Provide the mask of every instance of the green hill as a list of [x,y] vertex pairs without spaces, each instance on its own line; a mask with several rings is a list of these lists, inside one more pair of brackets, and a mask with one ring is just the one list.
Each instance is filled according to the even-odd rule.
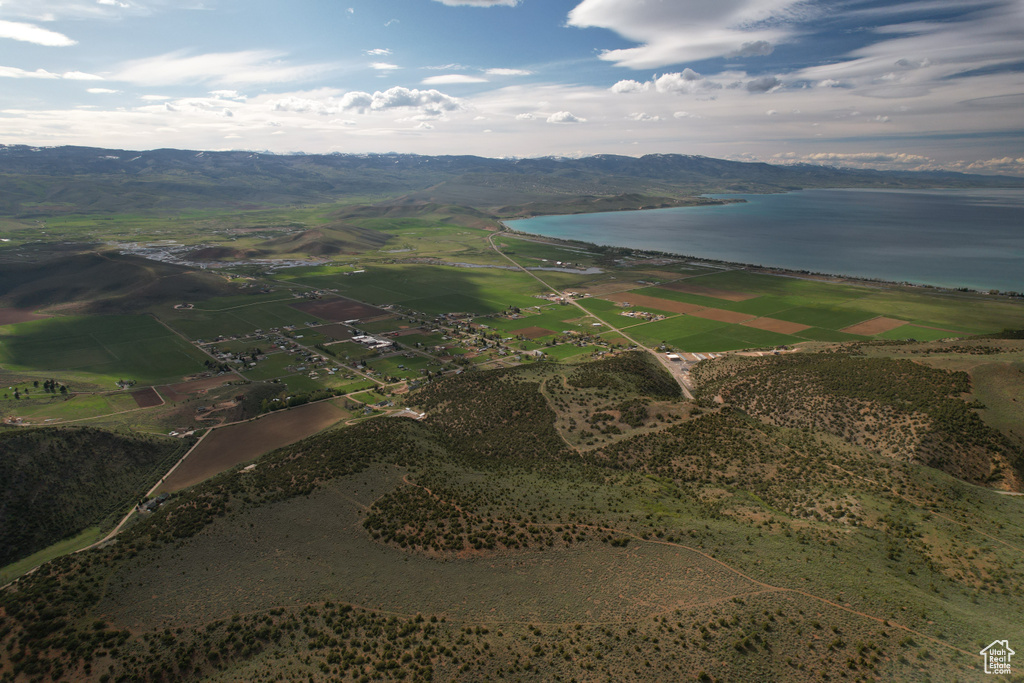
[[219,276],[184,267],[111,252],[92,252],[27,263],[5,263],[0,270],[0,302],[9,307],[35,309],[58,307],[63,311],[99,313],[136,312],[157,304],[202,300],[221,295],[236,293],[236,289]]
[[114,515],[120,515],[152,485],[182,451],[184,442],[173,439],[118,435],[103,430],[84,428],[9,429],[0,432],[0,566],[9,564],[89,527],[112,521]]
[[[932,467],[877,451],[810,424],[782,425],[713,401],[700,408],[668,395],[652,362],[629,355],[594,367],[537,363],[508,370],[471,371],[429,385],[409,401],[427,413],[425,420],[375,419],[321,433],[183,492],[118,537],[116,544],[49,563],[0,594],[0,666],[16,680],[34,677],[110,680],[685,680],[983,680],[974,655],[995,633],[1021,640],[1024,581],[1017,570],[1024,520],[1020,501],[960,481]],[[889,404],[912,399],[921,410],[945,402],[958,379],[924,373],[909,392],[894,391]],[[598,416],[607,429],[593,449],[573,446],[564,416],[583,410]],[[843,401],[856,384],[827,382],[849,371],[820,370],[815,390]],[[635,400],[663,412],[634,422],[614,407]],[[645,376],[638,382],[591,383],[594,368]],[[765,363],[744,368],[742,380],[776,382],[779,372]]]

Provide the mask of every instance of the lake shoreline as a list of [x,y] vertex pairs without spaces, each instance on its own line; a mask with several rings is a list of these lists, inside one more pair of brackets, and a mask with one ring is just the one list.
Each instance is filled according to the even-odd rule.
[[1000,291],[993,294],[991,290],[946,287],[939,285],[854,276],[848,275],[772,267],[755,264],[726,261],[672,252],[618,246],[580,240],[559,238],[515,229],[508,226],[504,220],[497,220],[503,229],[498,232],[561,246],[599,248],[626,250],[633,254],[643,255],[647,258],[672,258],[707,267],[723,268],[723,272],[727,270],[744,270],[749,272],[797,279],[829,282],[837,284],[850,284],[869,287],[890,288],[903,288],[956,296],[975,295],[985,299],[997,297],[1010,301],[1024,300],[1024,293],[1013,293]]
[[[589,214],[591,221],[580,216],[551,215],[524,219],[506,218],[499,221],[504,231],[562,243],[620,249],[787,275],[914,288],[929,291],[992,293],[1014,298],[1024,292],[1024,235],[1019,218],[1024,210],[1024,196],[1014,190],[997,194],[968,191],[952,194],[947,190],[896,190],[851,188],[840,190],[806,190],[774,195],[742,195],[752,203],[648,211],[644,218],[621,216],[619,211]],[[700,254],[688,252],[685,247],[700,244]],[[779,201],[782,196],[797,198]]]

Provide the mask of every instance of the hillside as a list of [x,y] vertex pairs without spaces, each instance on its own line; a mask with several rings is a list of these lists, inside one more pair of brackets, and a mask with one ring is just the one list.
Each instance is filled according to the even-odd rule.
[[929,465],[968,482],[1016,491],[1024,490],[1024,452],[999,432],[986,424],[961,397],[972,391],[968,373],[934,369],[906,359],[866,358],[845,354],[800,354],[753,358],[733,357],[700,364],[694,374],[705,406],[720,402],[774,425],[825,432],[885,456]]
[[93,428],[44,428],[42,429],[0,431],[0,566],[4,566],[92,526],[107,523],[145,493],[154,477],[171,465],[174,457],[183,454],[183,441],[119,435]]
[[603,198],[613,197],[608,209],[658,205],[707,192],[774,192],[813,187],[1022,187],[1024,179],[934,172],[877,172],[813,166],[777,166],[761,163],[746,163],[683,155],[647,155],[640,158],[604,155],[575,159],[490,159],[472,156],[427,156],[392,154],[344,155],[279,155],[251,152],[199,152],[183,150],[126,151],[79,147],[36,148],[24,146],[0,146],[0,215],[26,219],[67,214],[162,210],[189,207],[249,208],[259,206],[336,201],[343,198],[380,199],[406,195],[417,200],[484,208],[505,207],[506,215],[539,210],[518,208],[539,202],[545,211],[574,212],[586,209],[565,200],[576,196],[596,198],[600,208]]
[[[375,419],[325,432],[265,456],[244,471],[237,468],[177,495],[104,548],[54,561],[0,594],[3,672],[12,680],[63,677],[90,680],[720,680],[983,680],[974,655],[996,632],[1014,641],[1024,637],[1018,617],[1024,605],[1019,564],[1024,515],[1018,501],[810,424],[772,424],[780,408],[744,412],[712,401],[700,408],[677,397],[666,373],[642,354],[626,354],[594,365],[539,363],[498,371],[471,371],[431,383],[408,399],[427,419]],[[959,378],[923,373],[908,395],[894,393],[887,406],[915,397],[922,412],[956,399]],[[847,399],[857,384],[826,382],[841,373],[822,370],[814,391],[837,402]],[[744,382],[780,382],[785,373],[768,363],[753,363],[741,373]],[[878,409],[878,420],[903,420],[899,412]],[[597,431],[584,446],[576,443],[581,428]],[[706,382],[726,382],[724,371]]]
[[219,276],[187,268],[114,252],[89,252],[31,262],[4,263],[0,271],[0,302],[9,307],[27,309],[55,307],[63,311],[72,310],[95,313],[133,312],[143,310],[151,305],[208,299],[214,296],[233,293],[237,290]]

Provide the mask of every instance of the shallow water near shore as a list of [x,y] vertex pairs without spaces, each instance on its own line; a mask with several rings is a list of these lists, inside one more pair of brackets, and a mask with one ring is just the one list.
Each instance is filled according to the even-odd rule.
[[955,288],[963,287],[981,290],[1024,291],[1024,189],[901,190],[855,189],[814,189],[774,195],[718,195],[714,197],[746,200],[725,205],[540,217],[505,222],[511,229],[545,236],[795,270]]

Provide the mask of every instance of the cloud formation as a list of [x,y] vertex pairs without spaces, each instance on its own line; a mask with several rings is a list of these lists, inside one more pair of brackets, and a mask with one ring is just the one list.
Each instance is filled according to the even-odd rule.
[[428,77],[422,80],[420,84],[427,85],[462,84],[487,83],[488,79],[480,77],[461,74],[448,74]]
[[77,80],[82,81],[87,80],[93,81],[98,80],[104,80],[101,76],[77,71],[65,72],[61,74],[50,72],[43,69],[38,69],[34,71],[29,71],[14,67],[10,67],[0,66],[0,77],[4,78],[54,79]]
[[323,115],[336,115],[348,112],[363,114],[396,110],[401,110],[417,120],[442,118],[446,113],[458,111],[465,108],[461,101],[435,89],[421,90],[396,86],[384,91],[377,91],[373,93],[361,91],[351,91],[340,94],[314,93],[307,97],[291,96],[272,100],[269,104],[272,111],[279,112],[308,113]]
[[0,37],[44,46],[61,47],[75,45],[76,41],[60,33],[39,27],[28,23],[0,20]]
[[692,69],[687,68],[682,71],[663,74],[655,77],[649,81],[641,82],[630,79],[618,81],[611,88],[612,92],[622,94],[652,92],[667,94],[692,94],[720,89],[724,87],[720,83],[707,79]]
[[258,84],[302,82],[325,74],[337,67],[329,64],[289,65],[282,61],[284,53],[268,50],[251,50],[235,52],[188,55],[181,51],[128,62],[116,70],[110,79],[144,85],[164,85],[210,83],[227,85],[240,84]]
[[763,56],[772,52],[773,46],[788,40],[795,34],[791,24],[800,14],[797,10],[808,5],[800,0],[718,0],[714,2],[645,2],[634,0],[583,0],[568,14],[568,24],[579,28],[606,28],[640,45],[636,47],[604,51],[601,58],[621,66],[637,69],[658,67],[723,56]]
[[534,72],[528,70],[508,68],[490,68],[485,71],[486,75],[499,76],[523,76],[530,75]]
[[568,111],[559,111],[549,116],[546,120],[548,123],[567,124],[581,123],[586,121],[586,119],[577,116]]

